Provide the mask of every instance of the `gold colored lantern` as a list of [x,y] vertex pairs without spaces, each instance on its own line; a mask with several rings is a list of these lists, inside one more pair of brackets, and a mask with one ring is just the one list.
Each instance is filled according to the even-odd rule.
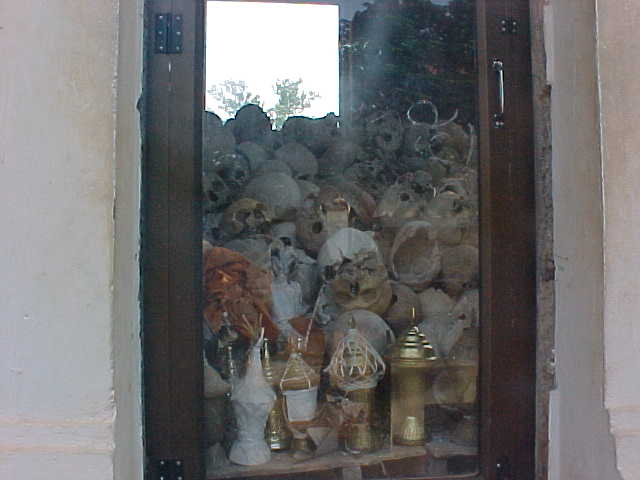
[[391,436],[395,445],[423,445],[428,439],[428,435],[425,429],[425,398],[427,390],[426,373],[436,358],[433,348],[417,325],[414,325],[397,341],[391,352],[391,381],[392,385],[391,402]]
[[318,388],[320,377],[303,359],[301,352],[297,351],[290,354],[286,366],[279,384],[284,400],[284,410],[288,423],[292,426],[300,427],[308,426],[315,417],[316,413]]
[[384,375],[386,367],[383,359],[367,339],[357,329],[353,317],[350,328],[345,335],[339,342],[328,366],[325,370],[330,376],[333,383],[345,393],[353,408],[350,409],[350,417],[345,446],[347,450],[353,453],[362,453],[376,449],[376,442],[371,431],[371,421],[376,387],[379,381]]
[[269,349],[269,341],[265,337],[262,354],[262,362],[265,379],[275,389],[277,396],[274,405],[268,416],[265,431],[265,435],[267,443],[272,451],[278,451],[287,450],[291,444],[292,435],[287,426],[283,411],[282,395],[277,386],[277,382],[274,376]]

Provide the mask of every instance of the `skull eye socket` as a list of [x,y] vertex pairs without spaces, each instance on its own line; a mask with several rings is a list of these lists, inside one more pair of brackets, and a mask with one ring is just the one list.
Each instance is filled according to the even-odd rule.
[[400,200],[404,202],[408,201],[410,198],[409,194],[407,193],[402,193],[400,196]]
[[313,233],[318,234],[322,232],[323,228],[323,226],[321,222],[314,222],[311,228]]
[[280,237],[281,242],[286,246],[291,246],[292,244],[292,242],[290,238],[286,237]]
[[414,192],[418,194],[422,194],[425,193],[425,189],[423,186],[416,183],[413,183],[411,186]]
[[257,220],[261,221],[265,221],[265,217],[261,209],[254,209],[253,212],[253,214]]
[[250,216],[250,212],[246,211],[241,211],[236,214],[236,220],[237,220],[242,223],[245,223],[249,217]]

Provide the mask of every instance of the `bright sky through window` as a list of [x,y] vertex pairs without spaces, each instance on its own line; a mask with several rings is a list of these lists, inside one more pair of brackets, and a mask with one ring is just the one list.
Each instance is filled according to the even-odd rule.
[[323,116],[330,112],[338,113],[339,62],[338,39],[339,20],[338,7],[334,5],[209,1],[207,5],[206,66],[206,108],[225,119],[230,116],[210,91],[214,87],[220,88],[226,81],[244,82],[246,94],[258,95],[265,111],[275,106],[278,98],[274,91],[274,86],[278,80],[302,81],[301,90],[314,92],[319,95],[299,114],[314,117]]

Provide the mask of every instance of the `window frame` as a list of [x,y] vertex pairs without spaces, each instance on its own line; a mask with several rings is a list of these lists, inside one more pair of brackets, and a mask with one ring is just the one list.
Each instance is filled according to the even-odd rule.
[[[201,118],[204,105],[204,0],[157,0],[146,4],[145,17],[146,30],[142,240],[143,362],[146,478],[157,478],[157,459],[182,459],[185,478],[205,479],[203,448],[201,285]],[[509,460],[512,478],[533,479],[535,466],[536,257],[533,118],[528,0],[476,0],[480,166],[480,253],[481,275],[480,445],[481,473],[485,480],[499,479],[496,465],[503,457]],[[153,21],[157,13],[176,12],[183,15],[183,53],[177,56],[153,53]],[[504,83],[508,96],[505,128],[491,128],[490,117],[495,110],[497,91],[490,63],[495,58],[501,59],[508,68]],[[500,19],[518,18],[518,35],[501,33]],[[335,4],[335,1],[289,2]]]

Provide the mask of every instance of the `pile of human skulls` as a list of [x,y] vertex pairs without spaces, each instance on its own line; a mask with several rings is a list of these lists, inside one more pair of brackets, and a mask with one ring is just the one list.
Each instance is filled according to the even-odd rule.
[[[290,321],[306,318],[328,336],[327,349],[337,342],[348,321],[341,316],[356,311],[370,343],[385,348],[385,328],[398,335],[414,322],[419,323],[441,357],[447,358],[464,335],[478,330],[478,206],[476,137],[472,126],[456,124],[456,118],[439,120],[436,105],[422,100],[402,116],[394,112],[378,112],[345,121],[331,114],[322,118],[290,117],[280,131],[274,130],[266,113],[257,105],[246,105],[224,124],[214,113],[204,113],[203,180],[204,238],[208,245],[205,255],[205,318],[215,334],[225,327],[244,337],[253,337],[263,326],[271,339],[296,335]],[[430,109],[430,122],[416,120],[418,109]]]

